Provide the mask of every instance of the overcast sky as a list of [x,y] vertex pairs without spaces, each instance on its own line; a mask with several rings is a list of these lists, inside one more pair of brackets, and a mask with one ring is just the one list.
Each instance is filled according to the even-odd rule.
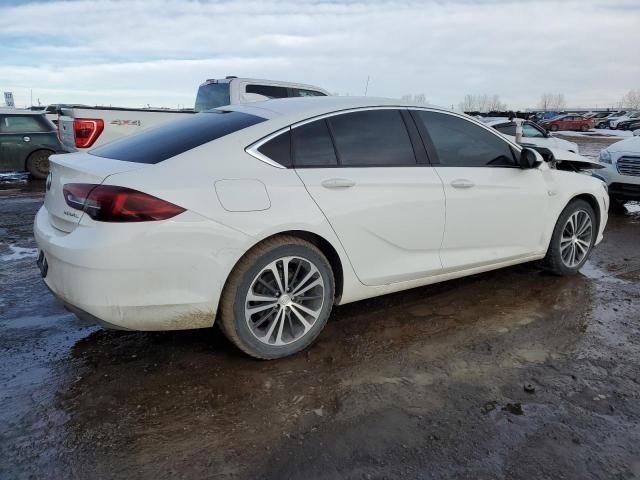
[[198,85],[204,80],[229,75],[295,81],[317,85],[340,94],[362,95],[370,74],[369,95],[392,97],[423,93],[431,103],[446,106],[457,105],[466,94],[497,94],[513,109],[535,106],[543,92],[564,93],[569,106],[612,106],[627,90],[640,88],[640,0],[519,1],[495,0],[349,2],[275,1],[242,2],[166,0],[115,1],[111,0],[39,1],[0,0],[0,91],[13,91],[18,106],[29,105],[31,88],[34,103],[64,103],[109,104],[117,106],[192,106]]

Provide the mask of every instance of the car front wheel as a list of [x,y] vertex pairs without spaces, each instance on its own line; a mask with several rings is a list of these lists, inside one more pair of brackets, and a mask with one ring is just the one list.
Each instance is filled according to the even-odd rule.
[[590,204],[583,200],[578,199],[573,201],[564,209],[555,226],[551,241],[545,258],[542,263],[544,268],[558,275],[571,275],[577,273],[587,260],[595,242],[597,234],[597,222],[595,213]]
[[239,261],[227,281],[221,298],[218,321],[224,334],[240,349],[251,356],[261,359],[274,359],[294,354],[308,347],[315,339],[326,324],[334,302],[334,277],[330,264],[320,250],[312,244],[296,237],[280,236],[264,241],[253,248]]

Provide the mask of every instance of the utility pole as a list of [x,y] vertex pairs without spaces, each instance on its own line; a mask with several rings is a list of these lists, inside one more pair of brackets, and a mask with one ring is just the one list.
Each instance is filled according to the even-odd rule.
[[365,88],[364,96],[367,96],[369,81],[370,81],[370,77],[368,74],[367,78]]

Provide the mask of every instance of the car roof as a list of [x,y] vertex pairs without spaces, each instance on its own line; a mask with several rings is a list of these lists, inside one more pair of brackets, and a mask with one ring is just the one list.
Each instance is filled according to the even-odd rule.
[[20,109],[4,108],[0,108],[0,115],[5,115],[9,114],[14,115],[43,115],[43,111],[36,111]]
[[296,121],[343,110],[382,107],[403,107],[425,108],[447,111],[446,109],[423,104],[417,104],[396,99],[368,97],[326,96],[322,97],[300,97],[277,99],[220,107],[220,110],[229,111],[237,111],[255,115],[270,119],[287,117],[290,122]]

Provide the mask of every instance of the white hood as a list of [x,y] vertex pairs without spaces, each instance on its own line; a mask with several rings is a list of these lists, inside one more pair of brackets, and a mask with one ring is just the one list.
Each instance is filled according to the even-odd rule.
[[576,167],[582,169],[600,169],[604,167],[596,160],[571,152],[567,150],[550,147],[546,147],[551,151],[554,156],[555,160],[559,163],[563,162],[572,164]]
[[605,150],[611,153],[615,153],[624,152],[640,154],[640,136],[634,136],[625,139],[621,141],[615,143],[609,146]]

